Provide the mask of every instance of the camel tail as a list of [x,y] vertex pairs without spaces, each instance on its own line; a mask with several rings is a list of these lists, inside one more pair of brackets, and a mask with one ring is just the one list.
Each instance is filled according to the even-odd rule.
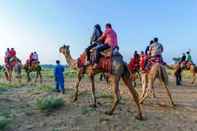
[[168,84],[168,76],[166,71],[164,67],[160,66],[159,73],[160,78],[167,86]]

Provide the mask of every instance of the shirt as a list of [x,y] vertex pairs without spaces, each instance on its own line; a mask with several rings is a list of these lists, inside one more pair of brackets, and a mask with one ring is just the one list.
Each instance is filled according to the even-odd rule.
[[112,29],[111,28],[107,28],[100,38],[99,39],[99,40],[103,40],[105,44],[107,44],[112,48],[113,48],[117,47],[118,43],[117,36],[116,32]]
[[162,55],[163,49],[163,48],[162,44],[156,42],[152,44],[151,44],[149,48],[150,54],[152,57],[159,55]]
[[188,54],[187,57],[187,61],[190,61],[191,63],[192,59],[192,58],[190,54]]
[[56,80],[64,80],[64,76],[63,71],[64,73],[64,67],[62,65],[58,64],[57,64],[55,68],[54,73]]
[[32,58],[34,60],[38,60],[38,54],[37,53],[33,53]]

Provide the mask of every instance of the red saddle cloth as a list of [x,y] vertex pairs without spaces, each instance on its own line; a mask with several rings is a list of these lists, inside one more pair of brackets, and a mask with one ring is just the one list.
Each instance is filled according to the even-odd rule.
[[165,62],[163,61],[161,56],[156,56],[154,57],[146,58],[142,60],[141,59],[140,66],[140,67],[143,72],[149,72],[151,68],[154,64],[159,63],[163,65],[165,65]]
[[128,65],[128,69],[129,67],[130,72],[134,73],[139,70],[140,66],[139,65],[139,61],[136,59],[134,58],[133,57]]
[[[111,72],[112,70],[112,57],[109,57],[101,56],[99,60],[98,67],[98,69],[101,69],[105,71],[106,72]],[[83,55],[82,53],[78,59],[78,66],[79,68],[84,67],[85,67],[86,59],[87,61],[86,55],[84,52]]]

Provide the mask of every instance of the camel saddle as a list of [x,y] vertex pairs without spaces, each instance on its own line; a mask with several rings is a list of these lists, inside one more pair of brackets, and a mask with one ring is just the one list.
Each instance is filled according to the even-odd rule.
[[[101,56],[99,60],[98,67],[98,69],[102,69],[106,71],[107,72],[111,72],[112,68],[112,49],[110,48],[105,50],[101,52],[100,51]],[[86,53],[83,53],[83,55],[82,53],[78,59],[78,67],[80,68],[86,66],[85,64],[87,60],[87,58]],[[91,52],[90,55],[91,62],[92,64],[90,65],[93,65],[94,60],[95,62],[96,53],[96,49],[94,48],[89,51]]]

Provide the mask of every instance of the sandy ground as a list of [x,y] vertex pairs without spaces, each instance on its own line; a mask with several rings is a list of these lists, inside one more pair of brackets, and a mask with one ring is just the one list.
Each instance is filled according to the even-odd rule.
[[[89,106],[91,103],[91,93],[89,80],[83,80],[80,86],[80,93],[79,100],[72,104],[72,96],[74,92],[73,86],[74,88],[75,79],[67,79],[65,83],[66,91],[65,95],[59,94],[55,92],[45,92],[36,90],[36,85],[26,85],[19,88],[12,88],[0,94],[0,111],[3,112],[7,111],[15,117],[8,130],[6,131],[197,131],[197,87],[188,84],[180,87],[176,87],[173,80],[171,81],[169,87],[177,106],[173,109],[169,103],[169,100],[164,89],[157,83],[155,84],[157,98],[148,98],[143,105],[143,114],[146,120],[142,121],[139,121],[134,118],[137,113],[137,109],[132,97],[128,93],[128,91],[122,83],[120,87],[122,99],[115,112],[112,116],[105,115],[104,112],[110,109],[112,101],[111,91],[105,82],[96,82],[98,107],[96,109]],[[44,113],[38,110],[35,105],[36,99],[50,95],[62,97],[65,102],[65,106],[50,113]],[[140,87],[136,88],[140,92]],[[52,82],[48,81],[46,82],[53,84]]]

